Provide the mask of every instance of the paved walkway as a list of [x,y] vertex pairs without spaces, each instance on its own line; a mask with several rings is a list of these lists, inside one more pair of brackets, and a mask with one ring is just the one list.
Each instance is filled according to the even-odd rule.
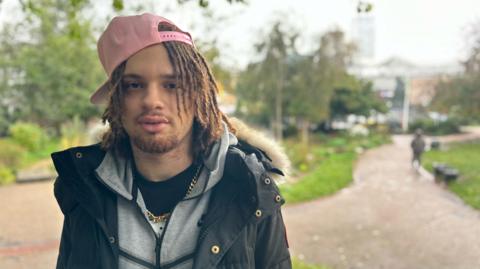
[[[467,269],[480,268],[480,213],[465,205],[459,198],[434,184],[431,177],[426,177],[415,173],[410,166],[409,136],[394,136],[394,143],[369,151],[362,155],[356,166],[354,174],[355,183],[335,195],[310,202],[285,207],[284,216],[287,227],[291,249],[293,254],[309,262],[329,265],[333,268],[348,269]],[[444,141],[463,140],[458,137],[451,137]]]
[[35,183],[28,183],[11,185],[0,188],[0,205],[1,209],[0,218],[0,269],[48,269],[55,268],[55,261],[58,251],[58,240],[60,236],[63,217],[53,196],[53,181],[49,180]]

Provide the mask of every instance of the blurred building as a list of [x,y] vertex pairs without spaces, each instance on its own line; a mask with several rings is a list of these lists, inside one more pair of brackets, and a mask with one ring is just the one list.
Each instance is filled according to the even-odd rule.
[[[455,63],[449,63],[441,65],[419,65],[398,57],[394,57],[375,63],[375,22],[373,13],[361,14],[353,20],[352,29],[353,39],[357,46],[357,55],[349,68],[349,72],[356,76],[372,82],[374,91],[383,99],[385,100],[390,109],[388,116],[389,122],[399,123],[406,118],[410,121],[423,116],[420,112],[426,110],[433,98],[435,94],[436,85],[443,80],[448,80],[452,77],[462,72],[461,64]],[[407,96],[406,101],[403,96]]]
[[353,21],[352,30],[353,40],[355,43],[357,48],[357,52],[355,62],[365,65],[373,62],[375,55],[375,23],[374,16],[370,13],[362,13],[357,16]]

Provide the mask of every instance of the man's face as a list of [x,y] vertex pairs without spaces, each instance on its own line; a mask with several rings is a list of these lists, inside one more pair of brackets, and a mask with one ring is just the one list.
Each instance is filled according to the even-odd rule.
[[178,115],[176,92],[182,89],[177,88],[178,83],[175,79],[174,71],[166,50],[162,44],[157,44],[141,50],[128,59],[122,80],[122,85],[124,92],[124,107],[122,115],[122,124],[130,138],[131,146],[148,153],[165,153],[182,146],[191,147],[193,119],[190,97],[186,96],[187,101],[186,105],[187,113],[180,105],[181,119]]

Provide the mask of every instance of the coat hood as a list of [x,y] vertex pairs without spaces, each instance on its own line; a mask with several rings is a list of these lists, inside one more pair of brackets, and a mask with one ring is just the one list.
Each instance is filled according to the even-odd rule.
[[278,173],[269,173],[277,182],[282,182],[289,178],[291,165],[290,161],[288,157],[285,152],[284,148],[278,144],[275,140],[266,136],[265,134],[250,127],[240,120],[236,118],[229,118],[229,120],[232,125],[236,130],[236,135],[238,139],[245,142],[250,145],[259,149],[265,153],[272,162],[272,166],[277,168],[283,172],[284,176],[285,177],[281,177]]

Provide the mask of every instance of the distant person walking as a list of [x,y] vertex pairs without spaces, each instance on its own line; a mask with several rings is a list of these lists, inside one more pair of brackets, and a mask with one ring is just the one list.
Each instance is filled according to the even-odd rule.
[[412,152],[413,152],[412,164],[415,169],[419,168],[421,164],[421,156],[425,149],[425,143],[421,129],[417,129],[415,132],[414,138],[411,143]]

